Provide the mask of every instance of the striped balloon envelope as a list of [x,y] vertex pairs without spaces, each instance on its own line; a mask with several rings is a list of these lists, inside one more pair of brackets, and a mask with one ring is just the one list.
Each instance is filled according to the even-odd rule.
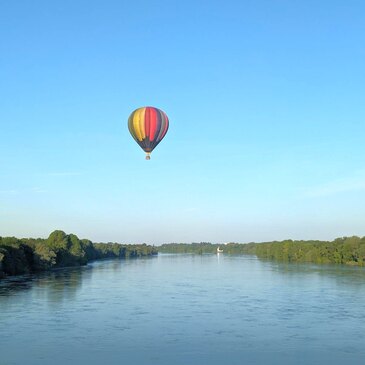
[[161,141],[167,133],[169,126],[169,121],[167,115],[160,109],[153,107],[141,107],[132,112],[128,120],[128,127],[131,134],[135,140],[146,153],[146,159],[150,160],[150,155],[153,150]]

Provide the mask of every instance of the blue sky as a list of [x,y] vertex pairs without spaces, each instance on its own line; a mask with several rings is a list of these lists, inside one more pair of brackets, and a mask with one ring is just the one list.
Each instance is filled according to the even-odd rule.
[[[95,241],[142,242],[151,243],[204,241],[219,242],[242,242],[286,239],[328,239],[348,235],[365,235],[365,154],[364,150],[365,116],[365,44],[364,1],[358,1],[165,1],[34,1],[7,1],[0,4],[0,235],[46,237],[53,229],[61,229]],[[164,110],[170,118],[170,128],[165,138],[153,153],[151,161],[145,161],[143,152],[128,133],[127,120],[133,109],[150,104]]]

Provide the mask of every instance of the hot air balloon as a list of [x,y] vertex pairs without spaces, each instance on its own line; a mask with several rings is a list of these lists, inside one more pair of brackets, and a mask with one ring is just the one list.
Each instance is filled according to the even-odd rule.
[[153,150],[161,141],[167,133],[169,125],[169,121],[167,115],[160,109],[153,107],[141,107],[132,112],[128,120],[128,127],[132,136],[143,150],[146,152],[146,160],[150,160],[150,155]]

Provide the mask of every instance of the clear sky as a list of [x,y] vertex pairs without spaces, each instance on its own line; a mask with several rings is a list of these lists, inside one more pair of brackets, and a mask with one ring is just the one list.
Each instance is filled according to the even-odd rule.
[[[168,242],[242,242],[286,239],[332,239],[339,236],[365,235],[365,2],[328,0],[248,0],[205,1],[103,0],[23,1],[0,2],[0,236],[45,237],[55,228],[95,241],[158,244]],[[170,130],[147,162],[143,152],[128,133],[127,118],[133,110],[147,104],[165,110],[170,120]]]

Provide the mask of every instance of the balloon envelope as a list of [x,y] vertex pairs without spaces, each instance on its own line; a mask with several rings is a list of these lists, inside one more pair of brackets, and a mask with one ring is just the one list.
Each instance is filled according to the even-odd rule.
[[131,134],[139,145],[147,154],[146,158],[149,159],[149,155],[153,150],[161,141],[167,133],[169,125],[169,121],[167,115],[160,109],[153,107],[141,107],[132,112],[128,120],[128,127]]

